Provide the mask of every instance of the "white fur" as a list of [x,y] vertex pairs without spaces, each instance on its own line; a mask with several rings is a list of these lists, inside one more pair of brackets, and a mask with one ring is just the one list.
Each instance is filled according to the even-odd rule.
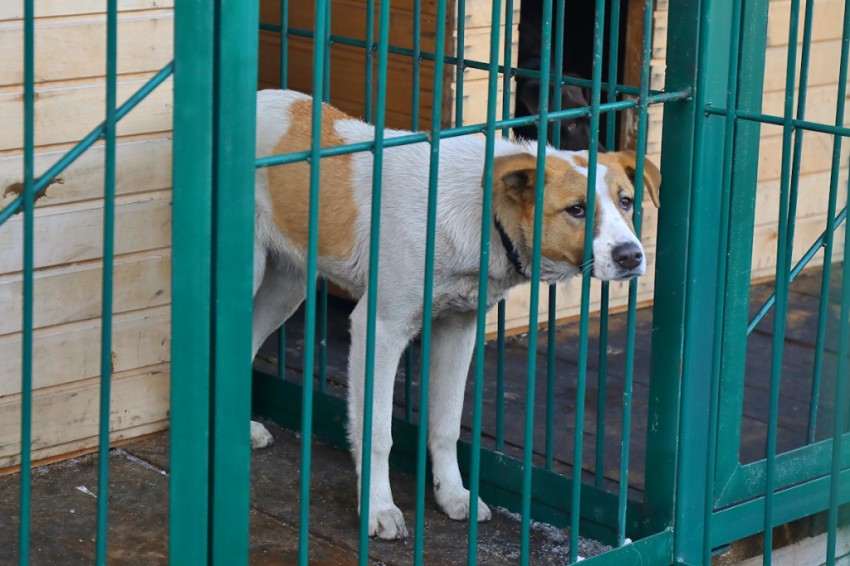
[[[466,519],[469,513],[469,493],[462,484],[456,454],[466,377],[474,344],[478,284],[482,191],[481,184],[485,147],[483,138],[470,136],[445,139],[440,144],[439,184],[434,273],[432,359],[428,443],[432,458],[435,495],[438,504],[452,519]],[[389,482],[388,458],[392,442],[391,430],[393,384],[400,354],[421,328],[430,148],[427,142],[385,149],[381,206],[381,229],[376,319],[369,532],[382,538],[403,538],[407,533],[401,512],[394,504]],[[351,348],[349,360],[349,438],[359,481],[361,468],[362,416],[365,361],[366,324],[373,157],[369,151],[352,155],[352,184],[357,212],[354,249],[349,259],[318,258],[319,273],[361,298],[351,316]],[[292,314],[305,297],[305,252],[288,242],[272,222],[267,173],[259,169],[256,178],[256,223],[254,325],[254,354],[269,335]],[[258,94],[257,154],[267,156],[289,127],[289,105],[307,95],[283,91],[264,91]],[[600,167],[597,198],[602,216],[602,236],[594,246],[598,273],[608,273],[600,255],[619,238],[637,241],[613,206],[605,186],[604,169]],[[491,221],[488,294],[487,305],[492,306],[514,286],[527,280],[516,272],[501,246],[498,233]],[[354,119],[335,122],[335,134],[348,144],[373,140],[374,127]],[[552,282],[578,274],[578,267],[544,259],[541,278]],[[496,141],[496,156],[522,152],[536,153],[536,145]],[[478,519],[489,520],[491,511],[479,499]],[[551,153],[571,160],[570,153],[549,149]],[[387,138],[409,133],[387,130]]]

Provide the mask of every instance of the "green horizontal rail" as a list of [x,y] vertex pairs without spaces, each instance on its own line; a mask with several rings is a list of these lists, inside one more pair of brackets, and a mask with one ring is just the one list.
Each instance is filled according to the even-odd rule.
[[[774,493],[774,524],[781,525],[826,510],[829,504],[831,476],[824,476]],[[760,497],[720,511],[714,514],[711,544],[715,548],[758,533],[763,530],[764,510],[764,497]],[[838,501],[842,504],[850,501],[850,470],[844,470],[840,474]]]
[[[97,141],[105,137],[107,130],[106,120],[96,127],[35,181],[32,190],[35,198],[48,187],[53,180]],[[173,61],[167,64],[153,76],[129,98],[116,109],[116,121],[119,121],[135,108],[144,98],[173,74]],[[23,204],[24,195],[19,195],[0,212],[0,224],[4,223],[8,218],[20,211]]]
[[[708,114],[735,118],[747,121],[780,126],[784,125],[784,118],[778,116],[734,109],[730,110],[720,107],[711,105],[707,105],[704,111]],[[825,124],[798,119],[792,119],[790,122],[793,129],[810,131],[814,132],[838,135],[846,137],[850,136],[850,128],[834,125]]]
[[[488,62],[450,56],[444,56],[445,63],[478,70],[489,70]],[[541,78],[541,72],[503,65],[498,65],[498,72],[502,74],[509,74],[514,77]],[[366,48],[368,41],[337,35],[330,35],[332,43],[354,47]],[[619,93],[636,96],[640,94],[640,88],[626,85],[611,85],[602,81],[602,91],[615,90]],[[561,79],[562,84],[578,86],[584,88],[591,88],[593,81],[565,75]],[[390,45],[388,53],[411,57],[416,55],[413,49]],[[289,27],[288,32],[289,36],[313,39],[313,33],[305,29]],[[280,33],[281,26],[276,24],[261,23],[259,29]],[[419,51],[420,60],[435,61],[435,53],[426,51]],[[662,91],[651,90],[651,94],[661,94]]]
[[[802,271],[821,249],[825,246],[828,233],[836,231],[847,217],[847,207],[845,206],[842,210],[835,218],[831,227],[823,232],[815,241],[791,271],[789,275],[789,284],[794,282]],[[747,330],[747,336],[751,333],[771,309],[775,303],[776,299],[775,291],[765,302],[758,312],[753,318],[750,323]]]
[[[257,159],[256,164],[258,168],[275,166],[308,160],[311,156],[309,151],[296,152],[269,156]],[[374,150],[374,142],[369,141],[322,148],[320,158],[336,156]],[[383,143],[386,148],[425,142],[431,139],[429,133],[412,133],[405,135],[387,138]],[[484,133],[487,128],[487,124],[476,124],[439,131],[440,139],[452,138],[472,134]],[[658,104],[686,100],[690,94],[684,91],[680,92],[664,93],[648,97],[648,104]],[[625,100],[611,103],[600,105],[600,113],[609,112],[615,112],[640,107],[640,100]],[[551,121],[574,118],[589,115],[590,110],[585,108],[578,108],[548,114]],[[537,119],[535,116],[496,121],[496,128],[505,128],[536,123]]]

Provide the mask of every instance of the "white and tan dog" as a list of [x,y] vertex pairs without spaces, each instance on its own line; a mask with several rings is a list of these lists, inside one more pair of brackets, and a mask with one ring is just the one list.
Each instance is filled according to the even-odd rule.
[[[451,519],[463,520],[469,515],[469,493],[462,484],[456,453],[466,379],[475,339],[485,140],[469,136],[442,140],[440,150],[434,277],[432,359],[428,443],[431,454],[435,498]],[[386,539],[403,538],[407,533],[402,513],[394,504],[389,481],[393,384],[400,355],[421,328],[430,146],[426,142],[384,149],[374,385],[374,409],[369,517],[369,533]],[[369,245],[373,155],[367,152],[322,159],[317,272],[361,299],[351,315],[348,409],[350,443],[359,479],[360,474]],[[267,337],[291,315],[305,298],[308,225],[309,163],[303,162],[257,171],[256,204],[253,344],[255,354]],[[537,145],[497,140],[495,150],[491,247],[487,306],[493,306],[509,289],[528,280],[531,265]],[[545,208],[543,212],[541,280],[552,283],[565,280],[582,272],[588,164],[586,152],[567,152],[548,148],[545,169]],[[592,275],[603,280],[621,280],[644,274],[646,262],[632,225],[634,153],[600,153],[597,178]],[[257,153],[262,156],[307,150],[310,146],[311,97],[294,91],[263,91],[258,94]],[[374,127],[325,105],[322,120],[322,147],[374,140]],[[657,207],[660,175],[655,165],[645,162],[645,186]],[[252,423],[252,446],[268,445],[272,437],[259,423]],[[491,516],[489,508],[479,499],[478,519],[485,522]],[[410,133],[389,130],[387,138]]]

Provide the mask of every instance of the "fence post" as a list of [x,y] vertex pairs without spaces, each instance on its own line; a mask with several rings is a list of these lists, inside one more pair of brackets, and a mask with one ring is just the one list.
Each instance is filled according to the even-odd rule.
[[[704,109],[708,102],[723,104],[728,70],[731,3],[708,0],[670,0],[668,34],[666,91],[691,90],[692,98],[665,106],[662,159],[662,205],[659,216],[652,360],[646,464],[646,505],[658,528],[674,527],[674,557],[676,564],[700,564],[701,558],[707,463],[705,444],[709,423],[708,405],[713,335],[714,290],[718,265],[717,249],[719,197],[723,119],[706,116]],[[711,139],[719,143],[705,143]]]
[[247,6],[235,0],[188,0],[175,6],[175,55],[172,358],[171,515],[171,562],[177,564],[248,564],[249,437],[251,373],[251,333],[255,143],[258,12],[257,2]]
[[212,113],[214,8],[212,0],[189,0],[176,4],[174,30],[175,40],[173,170],[171,378],[170,539],[170,563],[175,564],[208,564],[209,420],[211,255],[212,207],[211,201],[213,128]]

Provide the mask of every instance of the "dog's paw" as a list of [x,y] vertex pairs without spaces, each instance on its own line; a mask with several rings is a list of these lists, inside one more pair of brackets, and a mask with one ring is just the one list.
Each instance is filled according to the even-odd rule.
[[270,432],[260,423],[255,421],[251,421],[250,433],[251,441],[251,449],[258,449],[265,448],[273,444],[274,439]]
[[[442,498],[438,498],[438,504],[448,517],[454,520],[465,520],[469,518],[469,491],[464,489],[456,495]],[[477,516],[478,522],[485,522],[491,520],[492,514],[488,506],[478,497],[478,507]]]
[[369,535],[388,540],[395,540],[407,538],[408,534],[402,513],[395,505],[386,508],[370,510],[369,529]]

